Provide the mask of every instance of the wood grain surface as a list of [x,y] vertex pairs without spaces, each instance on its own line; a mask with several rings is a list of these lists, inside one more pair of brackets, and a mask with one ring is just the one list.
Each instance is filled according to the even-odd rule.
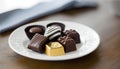
[[81,58],[71,60],[63,61],[53,61],[55,62],[49,61],[40,61],[27,58],[17,54],[9,47],[8,43],[8,39],[10,34],[13,30],[2,34],[0,34],[0,69],[64,69],[62,68],[69,69],[120,69],[120,17],[116,17],[113,13],[112,10],[114,10],[110,7],[111,3],[110,1],[103,1],[99,0],[97,1],[99,5],[97,8],[87,8],[75,9],[67,11],[63,11],[60,13],[58,13],[47,16],[35,20],[33,21],[51,20],[62,20],[78,22],[86,25],[89,26],[99,33],[101,40],[101,42],[99,48],[90,54]]

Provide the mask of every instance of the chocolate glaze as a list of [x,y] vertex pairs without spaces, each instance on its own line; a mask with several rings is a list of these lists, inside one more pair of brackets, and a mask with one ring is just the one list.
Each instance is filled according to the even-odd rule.
[[39,27],[34,27],[30,28],[29,32],[32,33],[39,33],[37,32],[42,33],[43,32],[41,28]]

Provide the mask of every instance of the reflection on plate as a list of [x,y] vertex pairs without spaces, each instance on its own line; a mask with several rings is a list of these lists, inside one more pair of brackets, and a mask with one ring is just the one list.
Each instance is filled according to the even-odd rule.
[[[53,61],[66,60],[73,59],[77,58],[82,57],[92,52],[99,46],[100,40],[99,36],[94,30],[89,27],[82,24],[73,22],[65,21],[39,21],[41,22],[37,22],[25,25],[20,27],[14,31],[13,32],[10,36],[9,39],[9,45],[12,50],[21,55],[29,58],[40,60],[46,60]],[[65,24],[66,26],[65,30],[66,29],[74,29],[80,34],[81,42],[80,44],[77,44],[77,50],[72,52],[69,52],[62,56],[48,56],[45,54],[38,53],[31,50],[27,48],[27,44],[29,43],[29,39],[27,37],[24,31],[25,27],[31,25],[42,25],[46,26],[46,25],[51,22],[61,22]]]

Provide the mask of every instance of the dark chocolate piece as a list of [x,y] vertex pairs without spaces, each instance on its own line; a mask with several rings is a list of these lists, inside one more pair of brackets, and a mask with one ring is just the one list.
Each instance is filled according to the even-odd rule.
[[65,50],[65,52],[70,52],[76,50],[76,45],[73,39],[67,36],[62,36],[64,37],[60,37],[58,38],[58,42],[60,42],[63,46]]
[[46,26],[48,27],[53,25],[60,26],[62,31],[64,31],[65,27],[66,26],[62,23],[58,22],[54,22],[50,23]]
[[28,48],[34,51],[38,52],[43,53],[45,49],[45,45],[47,41],[47,37],[44,36],[40,34],[36,33],[33,37],[28,45]]
[[25,32],[28,38],[31,40],[33,36],[37,33],[42,34],[43,35],[45,31],[45,27],[41,25],[30,25],[32,26],[28,26],[25,28]]
[[71,30],[66,30],[64,34],[67,36],[71,37],[75,42],[76,43],[80,43],[81,41],[80,40],[80,36],[78,32],[74,30],[70,29]]

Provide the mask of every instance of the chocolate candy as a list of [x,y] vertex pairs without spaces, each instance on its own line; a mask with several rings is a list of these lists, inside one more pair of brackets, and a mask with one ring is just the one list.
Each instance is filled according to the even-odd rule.
[[65,54],[64,49],[64,47],[58,42],[51,42],[47,44],[46,43],[46,47],[45,51],[46,49],[46,54],[49,56],[57,56],[64,55]]
[[71,30],[66,30],[64,34],[67,36],[71,37],[75,42],[76,43],[80,43],[81,41],[80,40],[80,36],[78,32],[74,30],[70,29]]
[[45,36],[49,38],[49,40],[53,40],[60,36],[61,36],[61,27],[60,26],[56,26],[55,25],[51,26],[47,27],[47,28],[44,35]]
[[76,48],[76,43],[80,43],[80,36],[78,32],[72,29],[68,30],[67,30],[64,32],[63,32],[65,28],[65,25],[61,23],[57,22],[54,22],[47,24],[47,27],[45,31],[45,27],[41,25],[32,25],[25,28],[25,32],[29,39],[30,39],[30,43],[28,44],[28,48],[34,51],[41,53],[45,52],[48,56],[60,56],[65,54],[66,51],[66,53],[69,52],[74,51],[78,48]]
[[65,52],[70,52],[76,50],[76,45],[73,39],[67,36],[62,36],[64,37],[60,37],[58,38],[58,42],[60,42],[63,46],[65,50]]
[[55,25],[56,26],[60,26],[62,31],[64,31],[65,27],[66,26],[62,23],[58,22],[51,22],[53,23],[49,23],[47,26],[47,27]]
[[45,27],[41,25],[32,25],[30,26],[29,26],[25,28],[25,32],[28,38],[31,40],[33,36],[37,33],[38,33],[43,35],[45,31]]
[[33,37],[28,45],[28,48],[34,51],[38,52],[43,53],[45,49],[45,45],[47,41],[47,37],[44,36],[40,34],[36,33]]

